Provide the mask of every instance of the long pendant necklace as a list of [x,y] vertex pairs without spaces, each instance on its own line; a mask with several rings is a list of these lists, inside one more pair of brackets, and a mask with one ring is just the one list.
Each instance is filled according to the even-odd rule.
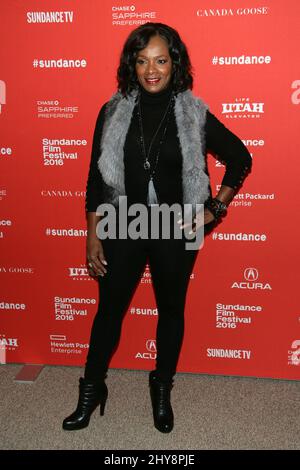
[[[145,142],[142,122],[141,103],[140,94],[138,100],[138,115],[140,131],[140,140],[141,148],[144,160],[143,166],[145,170],[150,172],[149,177],[148,190],[147,205],[158,204],[158,198],[155,189],[153,181],[153,176],[154,176],[158,161],[162,144],[164,140],[170,117],[171,113],[172,106],[171,106],[174,100],[174,94],[172,90],[170,99],[166,109],[157,129],[154,134],[150,142],[148,152],[146,152]],[[167,118],[158,147],[155,160],[153,165],[151,165],[150,160],[150,154],[153,143],[165,119]]]

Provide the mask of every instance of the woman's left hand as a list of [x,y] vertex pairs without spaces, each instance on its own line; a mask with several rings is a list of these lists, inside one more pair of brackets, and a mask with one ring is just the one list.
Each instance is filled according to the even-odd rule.
[[[193,224],[189,223],[180,226],[181,229],[186,229],[184,228],[189,227],[193,229],[188,234],[192,234],[193,230],[194,232],[198,230],[203,224],[202,223],[202,218],[200,214],[199,213],[195,215],[194,222]],[[215,219],[214,215],[207,209],[205,208],[203,213],[204,219],[204,225],[211,222]],[[182,223],[182,218],[179,222],[177,223]]]

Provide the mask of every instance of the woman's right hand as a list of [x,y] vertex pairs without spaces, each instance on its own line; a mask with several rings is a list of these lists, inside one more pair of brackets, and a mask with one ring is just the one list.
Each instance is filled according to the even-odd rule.
[[97,237],[87,235],[86,250],[87,263],[89,274],[93,277],[101,276],[103,277],[107,271],[105,265],[107,265],[105,258],[102,244],[101,240]]

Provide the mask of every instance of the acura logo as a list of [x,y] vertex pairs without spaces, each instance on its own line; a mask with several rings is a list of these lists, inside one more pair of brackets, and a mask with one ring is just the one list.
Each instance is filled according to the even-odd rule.
[[272,288],[269,283],[256,282],[259,276],[258,271],[256,268],[251,267],[244,269],[244,277],[245,281],[239,282],[234,281],[231,287],[233,288],[244,289],[259,290],[257,289],[266,290],[272,290]]
[[146,347],[148,351],[152,352],[156,352],[156,340],[152,340],[154,339],[150,340],[147,340],[146,343]]
[[258,278],[258,270],[255,268],[246,268],[244,271],[244,278],[249,281],[256,281]]

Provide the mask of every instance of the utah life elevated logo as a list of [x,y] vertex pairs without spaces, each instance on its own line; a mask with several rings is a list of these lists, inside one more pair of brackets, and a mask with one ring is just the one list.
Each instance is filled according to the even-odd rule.
[[6,335],[0,333],[0,364],[6,364],[6,355],[7,351],[15,351],[19,346],[18,342],[18,338],[6,338]]
[[269,283],[257,282],[259,275],[257,268],[249,267],[244,270],[244,281],[239,281],[241,282],[236,281],[232,284],[231,288],[243,289],[260,290],[272,290],[272,288]]
[[242,98],[237,98],[232,102],[222,103],[222,113],[225,118],[260,118],[264,113],[264,102],[256,102],[252,101],[249,97],[240,97]]

